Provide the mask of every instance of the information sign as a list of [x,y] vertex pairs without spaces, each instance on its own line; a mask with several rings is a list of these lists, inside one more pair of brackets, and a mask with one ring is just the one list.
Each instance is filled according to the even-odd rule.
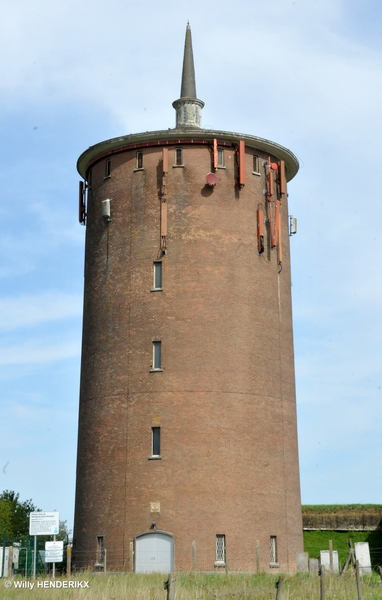
[[37,512],[30,512],[29,533],[31,536],[42,535],[57,535],[59,531],[59,512],[56,511],[52,512],[44,512],[41,511]]
[[54,541],[52,542],[45,542],[45,563],[58,562],[63,562],[63,541]]

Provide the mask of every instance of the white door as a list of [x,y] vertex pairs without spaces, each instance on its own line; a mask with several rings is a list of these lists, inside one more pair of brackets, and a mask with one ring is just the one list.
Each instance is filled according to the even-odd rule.
[[174,571],[174,554],[173,537],[168,534],[156,532],[139,535],[135,540],[135,572],[140,573],[158,572],[169,573]]

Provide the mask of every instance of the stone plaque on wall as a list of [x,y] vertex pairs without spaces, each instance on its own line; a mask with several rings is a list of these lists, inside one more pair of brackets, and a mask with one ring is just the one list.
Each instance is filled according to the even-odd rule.
[[160,502],[150,502],[150,512],[153,513],[160,513]]

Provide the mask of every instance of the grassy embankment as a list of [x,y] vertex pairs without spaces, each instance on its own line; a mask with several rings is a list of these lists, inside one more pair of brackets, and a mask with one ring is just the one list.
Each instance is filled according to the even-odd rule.
[[[349,550],[348,540],[351,539],[353,543],[365,541],[369,543],[372,564],[373,569],[382,564],[382,530],[378,530],[372,531],[344,531],[346,532],[317,530],[318,531],[304,531],[304,550],[309,553],[310,558],[318,558],[321,550],[329,548],[329,540],[333,541],[333,549],[338,551],[339,561],[342,565],[345,563]],[[358,504],[353,504],[349,505],[303,505],[303,515],[321,515],[323,516],[360,514],[367,516],[376,516],[377,518],[382,515],[382,505],[366,504],[362,505]]]

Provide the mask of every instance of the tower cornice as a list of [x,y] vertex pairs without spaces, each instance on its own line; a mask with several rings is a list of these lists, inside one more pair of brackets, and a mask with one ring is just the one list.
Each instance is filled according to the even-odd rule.
[[241,133],[208,129],[202,129],[182,127],[178,128],[126,135],[101,142],[89,148],[81,154],[77,162],[77,169],[81,176],[86,180],[88,170],[92,165],[106,156],[126,151],[130,149],[187,143],[193,143],[197,144],[210,143],[215,139],[237,145],[238,140],[243,140],[248,147],[263,151],[285,162],[287,180],[289,181],[298,173],[299,165],[297,157],[288,149],[272,141],[259,137]]

